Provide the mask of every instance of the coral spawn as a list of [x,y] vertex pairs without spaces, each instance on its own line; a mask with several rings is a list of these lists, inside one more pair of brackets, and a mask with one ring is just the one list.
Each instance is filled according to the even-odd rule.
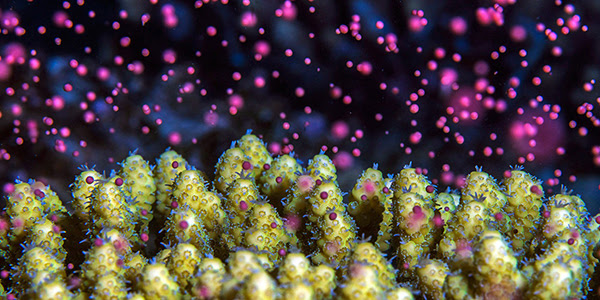
[[121,169],[108,174],[84,167],[71,185],[72,199],[59,199],[50,187],[33,180],[17,183],[0,218],[0,292],[8,299],[301,299],[574,299],[598,294],[600,272],[596,270],[600,251],[600,215],[590,216],[580,196],[564,190],[554,195],[547,195],[538,179],[516,166],[499,181],[479,168],[469,174],[461,191],[439,191],[419,169],[408,166],[386,177],[376,165],[364,171],[351,191],[345,193],[338,187],[336,167],[325,153],[316,154],[305,166],[291,154],[273,158],[260,138],[248,132],[223,153],[216,166],[213,178],[191,165],[177,152],[168,149],[153,165],[134,152],[120,164]]

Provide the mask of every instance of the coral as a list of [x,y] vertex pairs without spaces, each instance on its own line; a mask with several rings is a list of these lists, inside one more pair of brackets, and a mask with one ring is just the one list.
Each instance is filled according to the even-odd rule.
[[525,280],[520,270],[518,269],[517,260],[509,246],[502,235],[497,231],[483,231],[478,238],[477,245],[474,250],[474,263],[477,268],[474,277],[478,293],[487,297],[495,299],[502,299],[515,298],[524,287]]
[[372,217],[375,216],[383,216],[387,199],[384,189],[385,185],[382,172],[374,168],[369,168],[363,172],[361,176],[357,181],[349,197],[348,213],[356,220],[357,225],[361,232],[370,236],[375,236],[379,229],[379,224],[384,220]]
[[420,168],[406,167],[394,176],[385,177],[376,167],[365,170],[347,196],[338,185],[336,168],[325,153],[317,154],[304,169],[292,154],[271,158],[259,137],[247,133],[221,156],[213,182],[174,151],[164,152],[153,167],[138,155],[130,155],[108,179],[95,170],[83,169],[72,185],[72,211],[67,211],[51,188],[36,181],[18,182],[8,198],[4,214],[0,215],[1,285],[7,296],[36,299],[68,299],[72,297],[102,299],[253,299],[422,299],[562,299],[587,297],[599,282],[600,215],[590,216],[581,198],[566,191],[547,197],[539,181],[521,169],[507,171],[501,184],[479,167],[469,175],[460,194],[449,191],[439,193]]
[[256,185],[253,180],[254,179],[244,177],[236,179],[228,186],[227,190],[226,199],[224,203],[224,208],[228,215],[230,224],[226,236],[226,240],[230,249],[237,247],[242,246],[244,238],[243,226],[246,221],[253,206],[259,200],[260,194]]
[[69,290],[63,280],[62,281],[58,276],[46,281],[39,285],[33,293],[33,299],[46,300],[52,300],[73,299],[73,294]]
[[312,269],[312,272],[308,275],[308,280],[310,284],[313,288],[318,299],[328,299],[333,298],[333,292],[337,286],[337,278],[334,269],[324,264],[320,264]]
[[507,196],[508,201],[504,209],[506,213],[512,216],[509,227],[514,229],[507,232],[515,252],[521,252],[524,256],[526,250],[526,246],[534,239],[536,232],[535,232],[541,220],[541,214],[542,200],[544,192],[538,181],[531,175],[521,170],[513,170],[509,172],[509,176],[502,181],[501,186],[504,190]]
[[11,238],[14,243],[20,243],[24,236],[26,230],[25,229],[30,227],[42,218],[44,209],[41,202],[34,192],[29,183],[22,182],[15,184],[15,190],[8,198],[6,211],[11,220],[13,227]]
[[176,244],[182,242],[190,243],[196,247],[204,255],[213,255],[213,250],[210,245],[210,241],[207,234],[200,216],[187,206],[183,206],[176,209],[172,210],[165,224],[165,242],[168,244]]
[[85,260],[81,267],[81,273],[83,281],[82,286],[83,284],[84,289],[91,289],[95,286],[97,281],[103,276],[110,275],[114,275],[119,277],[124,276],[125,270],[123,267],[124,263],[122,258],[112,243],[109,242],[102,239],[96,239],[91,249],[87,252]]
[[306,168],[309,174],[312,178],[316,180],[318,179],[332,181],[336,181],[337,177],[337,170],[330,157],[326,155],[322,154],[315,155],[308,163],[308,165]]
[[309,260],[304,254],[300,253],[289,253],[285,258],[280,266],[278,270],[278,274],[277,279],[281,284],[294,284],[301,283],[307,280],[307,276],[311,271],[311,265]]
[[289,155],[282,155],[272,160],[271,163],[263,166],[264,170],[258,178],[261,192],[272,200],[281,200],[286,195],[286,191],[295,183],[299,175],[302,171],[302,168],[295,158]]
[[172,249],[167,266],[170,272],[176,279],[179,285],[182,289],[186,289],[191,285],[190,280],[196,272],[202,258],[200,251],[193,244],[187,243],[179,243]]
[[436,299],[440,299],[444,297],[443,287],[449,268],[442,260],[436,259],[424,259],[419,262],[416,272],[419,284],[419,287],[427,298]]
[[112,273],[107,273],[98,278],[95,283],[91,297],[94,299],[110,300],[111,299],[122,299],[126,297],[127,293],[125,284],[123,278]]
[[199,211],[201,204],[202,195],[206,190],[205,175],[197,170],[185,170],[178,173],[172,185],[171,195],[172,199],[177,205],[178,207],[188,205],[192,210]]
[[254,168],[251,162],[251,158],[245,154],[241,148],[235,146],[235,142],[231,148],[225,151],[218,160],[215,170],[215,179],[214,184],[218,191],[223,193],[229,188],[230,184],[236,180],[243,173],[248,176],[254,178],[255,172]]
[[180,299],[181,295],[180,288],[166,267],[163,263],[151,263],[144,267],[142,275],[143,280],[140,287],[146,299]]
[[265,270],[255,272],[250,275],[244,280],[242,289],[241,294],[241,298],[246,299],[261,299],[267,300],[272,299],[272,300],[276,299],[277,291],[277,285],[275,281]]
[[434,222],[435,212],[431,198],[426,199],[420,194],[412,192],[405,192],[395,191],[393,201],[394,213],[396,221],[396,226],[400,240],[400,244],[397,250],[397,254],[402,271],[401,275],[405,277],[412,276],[418,261],[425,257],[432,249],[434,245],[435,234],[437,230],[436,226]]
[[308,300],[309,299],[315,299],[316,295],[315,296],[314,288],[310,285],[303,283],[296,283],[284,286],[283,285],[281,293],[284,300],[285,299],[300,300],[304,299]]
[[147,259],[140,253],[136,252],[137,253],[131,253],[125,256],[124,261],[124,270],[125,268],[124,278],[133,286],[138,286],[142,281],[142,272],[144,268],[148,263]]
[[139,229],[147,232],[147,227],[153,216],[152,212],[153,206],[156,200],[156,192],[157,188],[150,165],[140,155],[132,154],[125,159],[121,164],[121,168],[119,175],[124,181],[124,189],[134,202],[130,209],[138,225]]
[[383,294],[384,289],[381,284],[379,275],[377,269],[374,265],[357,263],[353,263],[349,267],[348,275],[339,287],[339,299],[373,299]]
[[200,299],[208,299],[217,297],[220,295],[224,279],[227,272],[225,265],[219,258],[206,258],[201,261],[198,267],[198,273],[191,278],[192,284],[192,290],[191,295]]
[[56,257],[41,247],[34,247],[30,249],[26,249],[20,259],[18,266],[18,277],[16,281],[20,283],[20,290],[24,291],[37,289],[47,281],[54,279],[62,280],[66,277],[64,267]]
[[238,140],[238,147],[242,149],[246,157],[250,159],[249,161],[252,165],[251,168],[257,170],[254,173],[255,177],[259,177],[262,172],[258,170],[264,170],[264,166],[271,164],[273,159],[267,149],[264,142],[259,138],[255,135],[251,134],[251,131],[250,131]]
[[313,235],[317,240],[316,244],[317,249],[312,257],[312,261],[316,264],[320,264],[324,263],[331,264],[335,266],[340,266],[348,259],[354,246],[356,238],[356,228],[354,221],[341,205],[338,210],[334,210],[320,217],[318,221],[313,226]]
[[38,245],[43,248],[61,262],[65,260],[67,254],[63,247],[64,241],[64,237],[61,236],[61,228],[48,219],[44,219],[37,222],[27,230],[27,243],[29,244]]
[[384,289],[388,289],[394,287],[396,283],[396,272],[390,263],[386,260],[381,252],[371,242],[363,242],[356,244],[349,259],[355,263],[360,263],[374,266],[379,278],[380,283]]
[[154,176],[156,188],[156,200],[158,204],[156,207],[158,212],[164,216],[168,215],[172,206],[171,205],[171,186],[179,173],[180,172],[186,170],[188,163],[184,158],[175,151],[167,149],[168,150],[161,154],[157,161],[154,172]]
[[259,202],[254,205],[249,214],[244,225],[244,232],[245,230],[243,245],[244,247],[255,250],[258,253],[265,253],[270,261],[278,264],[287,251],[288,245],[292,238],[290,234],[286,231],[282,220],[273,206],[267,202]]
[[85,170],[81,172],[78,176],[76,176],[75,180],[71,185],[72,197],[73,199],[71,203],[76,214],[78,218],[85,222],[88,222],[90,218],[89,213],[90,215],[90,202],[89,200],[94,190],[96,185],[100,183],[104,178],[101,174],[96,171],[92,169],[93,170]]
[[131,206],[122,189],[123,180],[118,177],[113,180],[110,179],[99,183],[92,193],[90,200],[90,212],[91,222],[89,226],[95,234],[99,233],[102,229],[107,227],[116,228],[125,234],[129,238],[133,238],[135,225],[130,207]]

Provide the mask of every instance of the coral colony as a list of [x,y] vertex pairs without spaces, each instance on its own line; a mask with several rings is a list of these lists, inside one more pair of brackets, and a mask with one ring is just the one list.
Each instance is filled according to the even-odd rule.
[[[336,167],[326,154],[316,154],[304,168],[289,153],[272,158],[262,140],[248,132],[222,154],[217,163],[213,181],[173,150],[164,151],[153,166],[135,152],[121,162],[119,170],[106,177],[94,169],[83,169],[71,185],[73,212],[69,214],[52,188],[38,181],[18,182],[8,199],[0,230],[4,282],[10,287],[7,296],[37,299],[95,298],[102,299],[180,299],[186,298],[261,299],[372,299],[384,297],[390,299],[476,299],[564,299],[585,297],[592,286],[599,285],[597,271],[600,215],[590,216],[581,198],[566,191],[546,196],[539,180],[520,168],[507,171],[499,182],[479,168],[469,174],[461,191],[438,192],[420,168],[407,166],[394,175],[386,177],[376,166],[364,170],[349,193],[343,193],[338,184]],[[160,246],[152,251],[149,244],[159,242]]]
[[460,1],[189,0],[67,0],[63,1],[21,0],[0,3],[0,179],[4,194],[0,207],[0,297],[7,299],[593,299],[600,297],[600,174],[600,97],[595,80],[600,74],[600,5],[596,2],[498,0]]

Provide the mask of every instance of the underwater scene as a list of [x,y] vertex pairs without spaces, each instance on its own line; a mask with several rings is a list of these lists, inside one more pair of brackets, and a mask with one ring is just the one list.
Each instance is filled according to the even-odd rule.
[[600,77],[600,1],[450,0],[67,0],[0,0],[0,291],[1,299],[600,299],[600,93],[595,80]]

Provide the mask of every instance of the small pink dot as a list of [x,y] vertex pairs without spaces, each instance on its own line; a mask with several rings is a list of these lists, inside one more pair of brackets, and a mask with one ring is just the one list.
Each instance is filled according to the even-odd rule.
[[115,181],[115,184],[118,186],[122,186],[123,184],[123,179],[119,178],[118,177]]
[[181,229],[187,229],[189,227],[189,223],[186,221],[184,220],[180,222],[179,225]]
[[368,199],[366,195],[362,194],[364,195],[361,195],[361,199],[362,201],[366,201]]
[[336,220],[337,218],[337,213],[333,212],[329,214],[329,219],[332,220]]
[[506,170],[504,173],[504,177],[506,178],[510,178],[512,176],[512,172],[510,170]]
[[248,205],[245,201],[241,201],[239,205],[240,210],[245,211],[248,209]]
[[179,163],[177,161],[173,161],[172,164],[172,168],[176,169],[177,168],[179,167]]
[[324,200],[327,199],[328,195],[328,193],[324,191],[320,193],[320,198]]
[[427,193],[433,193],[435,189],[433,185],[428,185],[426,188]]
[[322,183],[323,182],[319,179],[317,179],[315,183],[317,185],[321,185]]
[[35,195],[40,198],[44,198],[45,196],[44,191],[43,193],[40,189],[36,189],[34,192]]
[[547,210],[543,212],[543,217],[545,218],[549,218],[550,216],[550,211],[547,211]]
[[530,188],[530,190],[531,192],[537,195],[542,195],[543,192],[542,191],[539,186],[535,185]]
[[382,189],[383,193],[388,194],[390,191],[388,187],[385,187]]
[[277,229],[277,223],[276,222],[272,222],[271,224],[271,228],[275,229],[276,227]]
[[99,247],[103,245],[104,243],[102,239],[98,238],[96,240],[95,238],[94,245],[97,247]]
[[215,36],[217,33],[217,29],[215,27],[211,26],[209,26],[206,31],[209,36]]
[[282,178],[281,177],[277,177],[276,180],[277,183],[281,183],[282,182]]
[[436,227],[440,227],[444,226],[444,221],[440,215],[438,214],[437,213],[434,217],[434,224]]
[[497,221],[501,221],[503,218],[503,214],[499,212],[495,214],[494,217],[496,220]]
[[0,220],[0,231],[4,231],[8,230],[10,226],[7,221],[3,220]]
[[332,125],[331,132],[331,133],[335,139],[344,139],[350,132],[350,128],[348,124],[344,121],[337,121]]
[[569,238],[571,239],[568,239],[568,243],[569,245],[573,245],[575,241],[573,238]]
[[246,161],[244,161],[242,165],[242,167],[244,170],[248,170],[252,168],[252,166],[250,162]]
[[18,228],[22,227],[24,224],[23,220],[21,218],[17,218],[12,220],[13,227]]
[[596,223],[599,224],[600,224],[600,216],[597,216],[595,219]]
[[142,216],[146,216],[148,213],[149,212],[145,209],[142,209],[141,212]]
[[269,170],[271,166],[268,164],[264,164],[263,167],[264,170]]
[[283,249],[279,249],[278,254],[281,256],[285,256],[287,254],[286,250],[282,248]]
[[175,209],[179,206],[178,205],[177,201],[172,201],[171,204],[171,208]]
[[182,137],[180,133],[178,132],[171,132],[170,134],[169,132],[168,139],[169,143],[173,145],[177,145],[181,143],[182,139]]
[[266,83],[264,78],[262,77],[257,77],[254,79],[254,83],[257,88],[261,88],[265,86]]
[[149,239],[149,235],[146,233],[142,233],[141,236],[142,241],[147,242]]

